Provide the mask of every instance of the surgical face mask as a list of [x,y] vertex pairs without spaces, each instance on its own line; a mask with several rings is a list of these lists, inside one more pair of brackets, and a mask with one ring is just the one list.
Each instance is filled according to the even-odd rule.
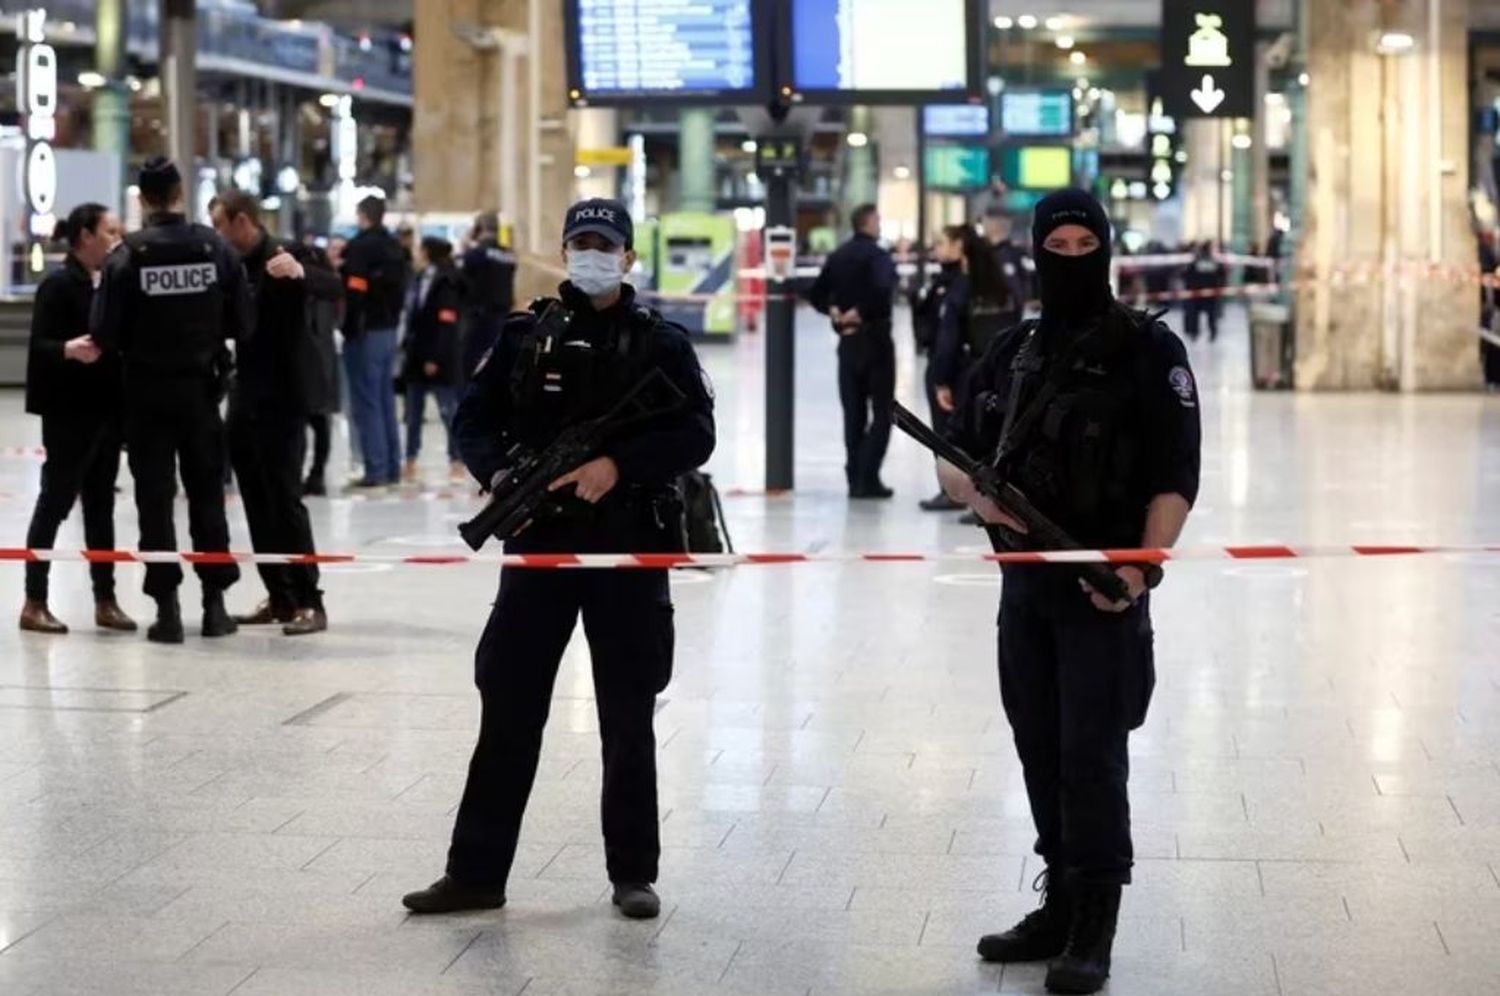
[[598,250],[570,249],[567,254],[567,269],[570,282],[581,292],[592,297],[598,297],[608,294],[618,288],[623,280],[622,255]]

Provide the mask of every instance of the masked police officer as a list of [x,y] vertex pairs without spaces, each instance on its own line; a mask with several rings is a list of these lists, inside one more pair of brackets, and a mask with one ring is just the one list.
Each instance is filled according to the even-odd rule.
[[[1087,548],[1170,547],[1178,538],[1198,489],[1200,434],[1198,396],[1182,343],[1165,325],[1116,303],[1109,286],[1110,225],[1101,205],[1086,192],[1065,189],[1044,199],[1035,210],[1034,239],[1042,309],[1039,321],[1024,323],[994,341],[962,391],[948,434],[963,450],[991,458],[1040,510]],[[1088,587],[1067,567],[1005,567],[999,624],[999,667],[1002,698],[1019,754],[1045,869],[1038,881],[1044,904],[1007,932],[981,938],[978,953],[989,962],[1052,960],[1045,983],[1052,993],[1094,993],[1107,979],[1122,886],[1130,881],[1133,858],[1127,792],[1128,732],[1142,724],[1155,680],[1148,590],[1161,581],[1161,568],[1144,564],[1118,568],[1131,598],[1114,603]],[[996,528],[1023,529],[978,494],[968,479],[946,464],[939,466],[946,488]]]
[[[159,157],[143,166],[138,181],[146,228],[127,236],[107,260],[93,304],[90,333],[101,349],[120,353],[125,371],[125,429],[130,468],[135,483],[141,550],[176,551],[174,503],[178,465],[189,504],[190,532],[194,551],[221,552],[230,549],[224,499],[224,432],[219,410],[226,341],[248,336],[250,308],[241,260],[210,228],[188,222],[182,212],[183,185],[176,165]],[[151,641],[182,643],[184,636],[177,594],[183,572],[177,563],[153,563],[146,566],[145,592],[157,602],[157,619],[147,632]],[[203,636],[219,638],[237,629],[224,607],[223,592],[239,578],[239,568],[233,562],[195,564],[203,589]]]
[[[632,220],[622,203],[589,199],[568,210],[562,248],[570,279],[559,287],[560,301],[542,301],[508,321],[495,348],[480,362],[453,424],[462,458],[479,481],[488,484],[506,468],[512,447],[544,448],[563,426],[604,414],[655,370],[681,394],[681,399],[646,405],[654,414],[608,442],[598,456],[551,484],[562,506],[505,543],[508,552],[618,552],[680,549],[680,506],[674,504],[672,481],[706,462],[716,442],[711,393],[685,332],[636,302],[634,288],[621,282],[634,263]],[[658,872],[659,847],[653,718],[656,697],[671,677],[674,632],[667,572],[660,570],[507,570],[476,654],[476,682],[483,702],[480,731],[452,838],[445,876],[425,890],[406,895],[404,904],[417,913],[440,913],[501,906],[539,753],[558,665],[580,613],[590,648],[603,751],[603,833],[614,902],[628,918],[657,917],[661,903],[652,887]]]
[[513,307],[516,258],[513,252],[499,243],[499,216],[494,212],[486,212],[476,216],[474,228],[475,243],[464,254],[460,263],[464,279],[464,331],[462,369],[465,377],[472,373],[479,360],[495,342],[502,326]]

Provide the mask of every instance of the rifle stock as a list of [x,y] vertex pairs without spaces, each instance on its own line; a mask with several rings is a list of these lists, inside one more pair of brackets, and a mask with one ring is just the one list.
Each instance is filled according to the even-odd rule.
[[[1003,543],[1012,550],[1077,550],[1083,548],[1061,528],[1038,510],[1020,489],[1000,478],[994,468],[980,463],[961,449],[942,437],[913,413],[898,402],[893,406],[893,425],[935,455],[951,464],[971,480],[978,491],[1008,515],[1026,527],[1026,533],[1020,534],[1002,527],[998,531]],[[1108,564],[1094,563],[1077,565],[1082,576],[1094,590],[1114,601],[1131,601],[1127,584]]]

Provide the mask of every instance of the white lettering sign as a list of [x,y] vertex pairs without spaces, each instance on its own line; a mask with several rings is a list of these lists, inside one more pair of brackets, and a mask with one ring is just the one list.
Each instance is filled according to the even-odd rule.
[[26,116],[25,130],[27,149],[22,186],[29,210],[27,229],[34,238],[41,240],[50,238],[56,226],[57,166],[51,143],[56,136],[57,80],[57,58],[54,48],[45,42],[46,11],[32,8],[18,15],[17,35],[22,44],[17,53],[17,104]]
[[169,266],[144,267],[140,271],[141,289],[147,296],[170,296],[202,293],[218,282],[216,264],[209,262]]

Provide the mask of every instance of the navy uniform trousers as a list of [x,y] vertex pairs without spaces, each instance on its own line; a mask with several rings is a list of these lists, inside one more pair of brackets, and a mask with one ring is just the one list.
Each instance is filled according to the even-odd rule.
[[562,656],[580,614],[590,650],[603,760],[602,821],[609,881],[647,885],[657,879],[660,850],[656,784],[654,717],[656,696],[670,681],[674,639],[673,612],[665,570],[506,569],[502,572],[498,596],[476,652],[476,682],[481,695],[481,724],[449,850],[447,874],[465,884],[502,887],[508,879],[537,766],[554,684]]
[[1054,874],[1061,872],[1087,884],[1128,884],[1133,862],[1127,782],[1129,772],[1128,733],[1143,722],[1155,682],[1149,596],[1119,615],[1099,611],[1079,588],[1076,571],[1052,567],[1006,567],[999,617],[999,676],[1004,709],[1013,731],[1037,834],[1035,849]]

